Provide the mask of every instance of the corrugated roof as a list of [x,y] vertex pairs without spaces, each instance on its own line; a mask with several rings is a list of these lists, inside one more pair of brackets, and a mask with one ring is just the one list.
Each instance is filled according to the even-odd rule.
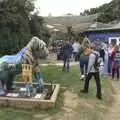
[[117,24],[113,25],[113,27],[111,28],[120,29],[120,22]]
[[90,30],[91,29],[103,28],[107,28],[112,26],[109,24],[105,24],[100,22],[96,22],[90,26]]
[[93,14],[95,15],[83,16],[68,16],[52,17],[44,17],[44,19],[45,23],[49,25],[54,26],[54,28],[55,28],[65,33],[67,32],[67,28],[68,26],[72,26],[72,30],[78,33],[80,32],[89,31],[96,31],[109,30],[120,29],[120,23],[110,24],[112,23],[107,24],[99,22],[95,22],[98,16],[97,14]]
[[[109,24],[99,23],[95,23],[97,24],[96,27],[93,28],[92,26],[91,28],[92,24],[88,30],[85,31],[96,31],[109,30],[113,30],[120,29],[120,23],[113,24]],[[94,26],[94,25],[93,24],[93,26]]]
[[44,17],[44,19],[45,23],[55,27],[56,28],[63,32],[67,32],[67,28],[68,26],[72,26],[73,30],[76,32],[83,32],[83,31],[88,29],[90,25],[94,23],[94,22],[97,18],[97,16],[95,13],[94,15],[84,16],[67,16],[53,17]]
[[73,26],[73,30],[78,33],[79,32],[83,32],[89,29],[89,27],[94,23],[92,22],[85,22],[87,23],[82,23],[75,26]]

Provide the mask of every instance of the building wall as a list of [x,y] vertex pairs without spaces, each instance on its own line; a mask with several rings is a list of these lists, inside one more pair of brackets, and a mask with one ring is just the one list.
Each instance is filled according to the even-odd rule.
[[112,37],[120,37],[120,32],[101,32],[103,33],[99,32],[90,32],[92,33],[88,33],[88,37],[90,41],[99,41],[103,40],[107,42],[108,42],[109,38]]

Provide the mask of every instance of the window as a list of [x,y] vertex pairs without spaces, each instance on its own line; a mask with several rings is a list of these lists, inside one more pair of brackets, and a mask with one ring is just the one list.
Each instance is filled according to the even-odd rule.
[[117,39],[111,39],[111,44],[114,45],[117,43]]

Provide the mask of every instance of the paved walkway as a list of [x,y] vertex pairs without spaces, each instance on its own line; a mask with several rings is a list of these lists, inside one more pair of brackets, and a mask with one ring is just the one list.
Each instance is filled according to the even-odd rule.
[[[56,62],[58,63],[54,63],[42,64],[39,65],[43,66],[47,66],[51,65],[58,66],[63,66],[63,62]],[[79,62],[70,62],[70,66],[77,65],[79,65]]]

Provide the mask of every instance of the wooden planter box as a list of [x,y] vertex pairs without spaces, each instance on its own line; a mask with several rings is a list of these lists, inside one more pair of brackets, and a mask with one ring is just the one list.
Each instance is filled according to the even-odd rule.
[[[24,109],[28,108],[26,109],[37,108],[45,109],[50,108],[54,108],[56,103],[57,97],[60,89],[60,85],[58,84],[53,84],[54,88],[54,90],[50,98],[51,99],[46,100],[42,100],[33,98],[21,98],[5,97],[0,97],[0,106],[14,107],[17,108],[26,108]],[[19,86],[19,85],[23,85],[24,83],[22,82],[18,82],[20,83],[14,83]],[[45,86],[46,88],[50,87],[50,84],[46,84]]]

